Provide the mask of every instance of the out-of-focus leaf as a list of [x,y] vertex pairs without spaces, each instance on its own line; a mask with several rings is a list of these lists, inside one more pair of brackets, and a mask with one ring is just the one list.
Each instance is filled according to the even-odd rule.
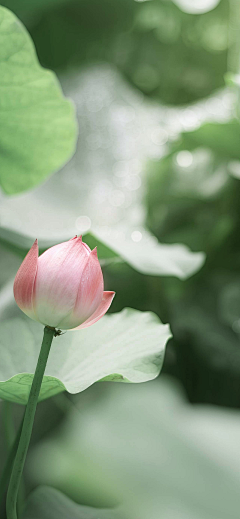
[[66,163],[73,154],[75,148],[77,128],[72,103],[64,98],[57,80],[53,73],[42,68],[39,64],[33,44],[26,30],[15,16],[4,7],[0,7],[0,75],[1,87],[0,110],[0,146],[1,150],[0,159],[0,182],[4,191],[9,194],[17,193],[30,188],[44,180],[49,174],[54,172]]
[[171,316],[165,314],[165,320],[171,320],[174,338],[170,355],[166,358],[165,369],[175,374],[182,380],[189,398],[193,402],[210,402],[219,405],[239,407],[240,397],[238,386],[240,360],[239,339],[240,328],[238,291],[240,255],[239,246],[239,222],[240,214],[238,177],[240,169],[239,150],[239,123],[236,119],[226,123],[208,123],[191,132],[182,133],[180,138],[172,147],[170,154],[159,161],[152,161],[149,167],[147,204],[148,208],[148,226],[159,239],[169,243],[184,242],[193,250],[201,249],[206,253],[207,261],[199,276],[180,287],[175,280],[162,280],[162,293],[159,298],[160,287],[152,287],[152,296],[155,302],[162,298]]
[[49,487],[40,487],[32,493],[27,503],[27,506],[21,519],[97,519],[120,519],[120,514],[114,510],[100,509],[78,505],[58,491]]
[[[111,249],[126,262],[138,271],[144,274],[157,275],[169,275],[184,279],[190,276],[200,269],[204,263],[205,257],[204,253],[192,253],[186,245],[178,244],[160,244],[156,238],[144,229],[142,232],[132,230],[125,233],[124,232],[111,230],[107,232],[93,229],[93,236],[101,240],[99,241]],[[136,241],[133,240],[136,236]]]
[[186,149],[193,149],[200,147],[208,148],[218,154],[218,156],[234,160],[240,160],[240,150],[239,146],[240,136],[240,124],[237,120],[233,120],[226,123],[206,123],[195,130],[190,132],[185,132],[182,136],[182,147]]
[[187,13],[196,14],[206,13],[207,12],[213,9],[218,5],[220,0],[173,0],[176,5],[183,11]]
[[[223,0],[213,11],[195,16],[181,11],[172,1],[153,0],[149,2],[138,2],[126,0],[111,1],[107,0],[97,0],[65,1],[65,5],[57,5],[57,0],[52,10],[53,0],[49,1],[47,10],[44,0],[42,10],[38,0],[36,10],[30,5],[29,29],[37,46],[41,61],[53,70],[67,68],[70,63],[77,66],[91,62],[108,62],[117,67],[136,87],[149,96],[162,100],[166,103],[186,104],[211,94],[214,90],[224,86],[224,75],[227,71],[227,54],[229,42],[228,31],[228,2]],[[189,0],[189,4],[196,4],[196,0]],[[15,8],[21,13],[21,5]],[[35,16],[41,11],[42,16]],[[203,5],[208,0],[202,0]],[[65,38],[61,37],[64,32]]]
[[234,331],[240,333],[240,285],[239,280],[236,279],[234,283],[230,283],[223,287],[220,294],[219,303],[219,309],[223,322],[229,324]]
[[[100,321],[88,328],[66,333],[54,340],[41,390],[40,399],[45,399],[65,390],[73,394],[83,391],[95,382],[102,380],[126,382],[142,382],[156,378],[162,367],[166,342],[171,336],[169,325],[163,325],[155,314],[148,312],[141,312],[130,309],[126,309],[119,313],[104,316]],[[17,403],[26,404],[31,385],[43,332],[42,326],[30,320],[15,319],[1,323],[0,348],[4,353],[0,367],[0,397]]]
[[[117,496],[127,516],[144,519],[148,518],[177,519],[238,519],[240,500],[240,449],[239,445],[240,423],[239,411],[223,410],[214,407],[194,406],[185,403],[181,388],[170,380],[166,380],[162,375],[161,380],[138,387],[111,387],[100,400],[92,398],[92,404],[83,406],[81,402],[72,407],[72,417],[61,431],[53,438],[36,447],[28,466],[35,485],[45,481],[63,491],[69,487],[68,482],[75,477],[76,498],[81,489],[82,481],[87,481],[92,494],[101,492],[100,482],[96,485],[96,480],[101,480],[102,485],[110,480],[110,486],[113,495]],[[63,474],[62,467],[66,468]]]
[[228,170],[229,174],[235,178],[240,179],[240,161],[230,161],[228,164]]
[[[148,2],[141,2],[136,13],[134,30],[128,35],[128,39],[121,38],[117,48],[116,63],[124,72],[132,83],[149,96],[160,99],[167,103],[180,104],[186,104],[208,95],[214,90],[224,85],[224,75],[227,71],[226,64],[227,51],[229,43],[227,23],[228,19],[227,3],[216,0],[176,0],[177,8],[173,2],[154,1]],[[217,10],[207,13],[206,2],[210,8],[214,3]],[[188,15],[187,7],[191,13],[197,12],[198,7],[199,16]],[[185,3],[185,12],[179,11],[178,7],[184,7]],[[119,52],[121,44],[126,52]]]
[[21,3],[18,2],[18,0],[3,0],[1,4],[14,12],[18,16],[27,15],[31,14],[34,20],[35,15],[39,16],[39,13],[44,12],[54,7],[59,7],[69,0],[36,0],[33,2],[30,0],[21,0]]
[[219,246],[233,230],[235,224],[234,219],[233,194],[237,191],[233,181],[228,174],[227,159],[221,159],[211,150],[201,147],[189,150],[185,142],[175,148],[175,152],[165,157],[159,162],[154,162],[149,166],[148,189],[148,195],[146,199],[148,206],[148,224],[151,230],[161,239],[170,243],[183,241],[190,247],[194,249],[201,248],[208,255],[214,248]]

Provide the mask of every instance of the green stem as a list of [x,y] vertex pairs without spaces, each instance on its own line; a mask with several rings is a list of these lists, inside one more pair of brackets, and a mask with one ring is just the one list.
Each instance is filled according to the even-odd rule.
[[7,504],[6,508],[7,512],[7,519],[17,519],[17,499],[19,487],[31,436],[38,399],[44,374],[51,346],[56,330],[46,326],[44,329],[44,335],[40,352],[34,376],[24,417],[22,429],[19,443],[13,467],[7,494]]

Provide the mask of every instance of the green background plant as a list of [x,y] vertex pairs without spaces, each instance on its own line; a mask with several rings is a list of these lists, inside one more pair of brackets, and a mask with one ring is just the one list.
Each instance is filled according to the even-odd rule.
[[[27,42],[29,56],[19,54],[19,60],[28,60],[30,69],[22,67],[29,76],[41,78],[41,95],[36,91],[36,113],[27,90],[23,95],[28,107],[23,119],[17,103],[15,115],[5,121],[7,133],[0,126],[0,225],[0,304],[1,330],[13,319],[32,338],[24,343],[25,358],[29,349],[36,351],[31,330],[39,326],[23,319],[13,300],[12,285],[18,266],[36,237],[40,239],[41,250],[81,232],[91,247],[97,245],[104,273],[105,287],[118,293],[109,312],[114,314],[126,307],[157,314],[163,322],[170,322],[173,337],[168,344],[162,371],[170,377],[167,382],[156,380],[154,384],[132,385],[97,384],[77,396],[62,392],[66,384],[59,374],[48,372],[54,377],[53,396],[39,404],[28,466],[25,475],[27,494],[41,483],[57,488],[78,504],[64,503],[79,519],[92,513],[92,507],[109,508],[123,501],[128,517],[167,518],[225,519],[227,513],[235,519],[239,513],[239,472],[238,453],[240,392],[239,387],[240,280],[239,223],[240,162],[239,149],[239,78],[239,52],[238,37],[240,22],[236,1],[203,2],[197,15],[198,2],[153,0],[142,2],[131,0],[56,0],[41,2],[7,0],[1,3],[15,14],[0,8],[11,24],[0,27],[0,40],[18,46],[20,38]],[[161,368],[148,357],[153,338],[143,337],[140,317],[139,334],[144,341],[140,366],[145,378],[153,378]],[[47,488],[32,494],[26,514],[38,513],[44,519],[50,511],[41,505],[39,495],[51,498],[53,514],[59,503]],[[3,108],[10,109],[9,101],[16,103],[9,86],[16,64],[14,57],[2,65],[8,80],[4,86]],[[11,399],[23,404],[32,377],[26,376],[26,384],[16,400],[16,384],[11,389]],[[88,331],[92,338],[113,319],[113,314]],[[13,404],[13,412],[16,428],[21,419],[23,407]],[[11,356],[8,350],[1,365],[11,375]],[[68,162],[75,149],[76,127],[73,103],[80,132],[76,152]],[[21,360],[31,375],[33,355]],[[67,357],[68,332],[59,342]],[[6,448],[1,435],[0,458],[5,462]],[[178,399],[179,388],[176,379],[185,390],[184,403]],[[113,369],[111,364],[108,374],[119,373],[118,357]],[[84,428],[90,451],[83,452]],[[155,460],[160,439],[163,447],[159,461]],[[1,56],[6,58],[9,49],[1,45]],[[146,452],[146,444],[151,445],[144,459],[136,454]],[[22,127],[19,141],[13,130]],[[129,499],[128,483],[136,499]],[[90,384],[100,378],[94,372]],[[124,466],[116,476],[121,458]],[[216,410],[216,405],[234,410]],[[134,373],[139,373],[135,356]],[[17,144],[17,162],[14,150],[13,142]],[[192,404],[208,404],[199,409]],[[31,40],[35,46],[40,65],[34,52]],[[149,501],[146,490],[152,489]],[[7,347],[2,341],[1,352]],[[94,458],[90,449],[95,445]],[[175,486],[173,474],[178,476]]]

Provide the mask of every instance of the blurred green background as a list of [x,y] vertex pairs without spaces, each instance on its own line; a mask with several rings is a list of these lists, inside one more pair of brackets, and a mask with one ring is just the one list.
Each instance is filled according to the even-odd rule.
[[[27,28],[34,42],[41,65],[56,72],[64,92],[76,105],[79,128],[79,142],[75,156],[63,170],[52,177],[45,192],[39,188],[39,200],[48,215],[48,192],[52,191],[60,202],[53,207],[55,229],[61,229],[63,220],[67,232],[72,216],[72,204],[78,205],[80,214],[104,226],[123,222],[136,230],[136,242],[145,226],[164,244],[183,243],[192,250],[206,252],[206,263],[197,273],[185,280],[169,276],[160,277],[139,273],[126,263],[106,261],[103,265],[106,287],[117,292],[111,312],[118,311],[127,306],[141,310],[151,310],[172,326],[173,338],[168,344],[162,375],[156,382],[135,387],[100,384],[75,397],[59,395],[52,400],[40,404],[26,477],[27,491],[40,483],[50,484],[78,502],[93,506],[109,506],[125,498],[133,517],[179,519],[221,519],[238,517],[240,480],[239,458],[240,406],[240,139],[239,110],[240,32],[240,1],[158,0],[43,0],[9,0],[1,3],[16,14]],[[0,310],[2,319],[17,314],[18,310],[9,296],[13,276],[24,253],[2,239]],[[21,202],[38,209],[38,194],[30,201],[31,194],[8,201],[2,194],[3,223],[13,229],[11,214],[20,215],[19,232],[43,225],[38,212],[27,224],[21,217]],[[20,406],[15,406],[16,423],[22,411]],[[110,436],[103,443],[98,437],[105,438],[106,430]],[[94,446],[87,444],[88,432]],[[67,202],[61,203],[61,189]],[[141,502],[141,513],[135,501]],[[127,423],[127,436],[123,424]]]

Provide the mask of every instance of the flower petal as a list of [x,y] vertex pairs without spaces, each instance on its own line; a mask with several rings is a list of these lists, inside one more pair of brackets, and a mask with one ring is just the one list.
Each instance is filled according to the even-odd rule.
[[73,311],[78,293],[79,282],[88,259],[89,253],[83,244],[81,238],[76,238],[50,248],[41,255],[38,260],[38,268],[34,293],[34,308],[39,321],[50,326],[59,327],[61,322]]
[[35,241],[22,263],[16,275],[13,288],[14,292],[14,296],[17,304],[23,312],[31,318],[35,320],[37,319],[34,312],[33,303],[33,298],[34,286],[37,272],[38,264],[38,242],[36,239]]
[[101,317],[103,317],[109,308],[112,302],[115,295],[115,292],[109,291],[104,291],[102,300],[100,304],[94,313],[83,323],[79,326],[75,328],[73,330],[82,329],[92,325],[98,321]]
[[84,322],[95,312],[101,302],[103,295],[103,276],[100,264],[97,255],[97,250],[96,248],[88,254],[88,258],[81,275],[78,279],[78,290],[75,305],[72,313],[60,322],[58,326],[62,329],[72,329]]
[[101,302],[103,295],[103,276],[100,264],[98,259],[97,252],[97,248],[95,248],[90,253],[81,278],[78,290],[78,294],[74,310],[74,313],[82,315],[82,321],[84,321],[93,314],[98,307]]

